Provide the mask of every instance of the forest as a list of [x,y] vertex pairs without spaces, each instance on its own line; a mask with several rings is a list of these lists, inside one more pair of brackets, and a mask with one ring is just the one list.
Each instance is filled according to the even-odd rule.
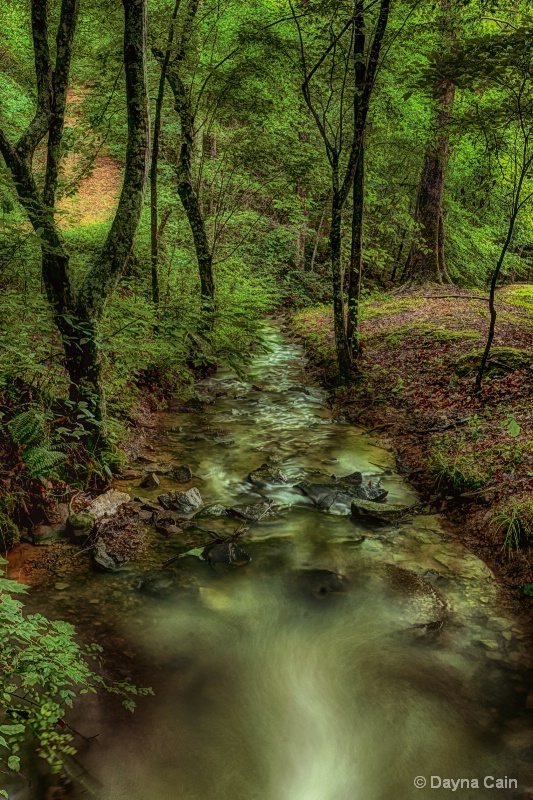
[[[0,653],[0,795],[19,800],[182,798],[352,799],[361,785],[366,799],[420,797],[416,748],[439,774],[472,775],[497,747],[501,775],[515,771],[523,799],[533,783],[524,748],[532,745],[533,473],[533,13],[520,0],[17,0],[0,0]],[[412,754],[398,774],[386,768],[403,740]],[[371,691],[364,672],[379,662],[381,671]],[[382,708],[374,718],[363,699],[368,692]],[[355,719],[366,721],[362,743]],[[288,751],[275,742],[284,729]],[[174,771],[157,759],[175,757]]]

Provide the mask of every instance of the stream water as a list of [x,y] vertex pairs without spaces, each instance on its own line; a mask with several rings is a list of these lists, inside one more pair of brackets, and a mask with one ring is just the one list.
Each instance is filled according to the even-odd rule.
[[[356,524],[341,504],[322,511],[293,486],[302,480],[324,482],[324,474],[342,476],[357,470],[389,491],[386,502],[413,504],[418,498],[395,470],[392,455],[376,446],[362,429],[332,419],[320,389],[302,387],[303,352],[299,346],[286,341],[276,327],[265,328],[269,351],[256,356],[243,379],[223,370],[197,386],[209,402],[201,413],[163,414],[163,429],[154,437],[150,459],[190,465],[195,476],[185,488],[197,486],[204,502],[232,506],[272,499],[277,507],[239,537],[239,544],[253,559],[242,567],[210,566],[195,557],[185,557],[158,574],[160,563],[185,549],[182,540],[154,535],[149,551],[116,573],[86,575],[65,591],[46,596],[47,614],[91,618],[104,631],[110,619],[120,633],[125,661],[139,659],[155,691],[128,721],[109,715],[106,697],[86,708],[76,727],[100,733],[96,742],[82,748],[79,757],[97,797],[106,800],[382,800],[434,797],[430,782],[450,780],[467,779],[453,796],[522,798],[532,779],[530,763],[533,747],[530,717],[526,707],[530,676],[525,633],[519,622],[500,609],[491,572],[470,553],[448,540],[436,516],[418,514],[398,525],[372,529]],[[286,484],[252,484],[245,476],[268,460],[286,476]],[[240,526],[238,520],[224,516],[202,520],[204,529],[231,532]],[[163,477],[159,489],[143,490],[130,485],[131,494],[150,500],[176,485]],[[507,782],[500,789],[484,786],[485,775]],[[89,796],[88,782],[80,781],[80,796]],[[416,776],[427,779],[426,789],[414,786]]]

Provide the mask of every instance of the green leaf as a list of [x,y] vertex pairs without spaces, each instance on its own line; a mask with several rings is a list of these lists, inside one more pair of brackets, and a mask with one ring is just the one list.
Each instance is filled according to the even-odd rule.
[[5,725],[0,725],[0,733],[3,733],[7,735],[16,735],[25,732],[25,726],[21,724],[15,724],[9,725],[3,724]]
[[512,418],[509,422],[507,429],[507,433],[508,432],[510,436],[515,437],[519,435],[521,431],[520,427],[514,418]]
[[17,756],[11,755],[8,760],[8,768],[14,771],[17,772],[20,770],[20,758]]
[[23,585],[13,580],[8,579],[0,578],[0,592],[4,591],[12,593],[27,593],[27,588]]

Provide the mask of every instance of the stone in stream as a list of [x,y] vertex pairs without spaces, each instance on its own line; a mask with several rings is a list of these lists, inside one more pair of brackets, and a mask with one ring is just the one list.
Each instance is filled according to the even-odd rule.
[[251,561],[251,557],[233,542],[223,542],[205,548],[202,555],[205,561],[212,567],[216,564],[225,564],[235,566],[241,566]]
[[356,498],[373,502],[381,503],[385,500],[389,492],[386,490],[379,487],[375,488],[362,485],[354,488],[353,493]]
[[278,484],[278,485],[287,483],[287,477],[276,467],[268,463],[264,463],[259,467],[248,474],[247,480],[255,484]]
[[[356,486],[361,486],[363,479],[363,474],[359,471],[355,471],[348,475],[344,476],[340,476],[335,479],[340,483],[344,483],[349,484]],[[322,463],[332,463],[332,459],[327,462]]]
[[120,565],[112,556],[108,551],[105,541],[103,539],[99,539],[96,543],[93,552],[93,560],[96,567],[104,571],[109,572],[117,570]]
[[339,594],[345,591],[345,586],[341,577],[333,571],[322,569],[311,569],[307,570],[302,570],[296,573],[296,582],[298,589],[307,594],[310,594],[318,598],[323,598],[332,594]]
[[178,483],[187,483],[192,480],[193,475],[191,470],[188,465],[179,465],[171,468],[166,477]]
[[275,506],[271,501],[263,501],[258,503],[238,505],[228,508],[227,513],[231,516],[250,522],[256,522],[263,518],[274,514],[279,506]]
[[72,539],[77,540],[88,537],[94,529],[96,521],[94,513],[80,512],[78,513],[73,513],[68,516],[66,526],[66,532]]
[[154,523],[155,531],[167,537],[178,534],[183,532],[183,529],[177,524],[178,520],[171,515],[161,515],[163,516],[158,516]]
[[337,484],[321,484],[302,481],[293,487],[310,499],[319,510],[329,510],[336,506],[348,506],[355,495],[350,487],[340,486]]
[[192,519],[194,520],[208,518],[218,517],[227,515],[227,510],[223,505],[215,503],[207,506],[201,509],[193,515]]
[[156,488],[159,486],[160,482],[159,478],[154,472],[150,472],[141,482],[139,485],[142,488]]
[[126,503],[130,502],[130,498],[129,494],[113,489],[112,489],[93,499],[89,504],[87,508],[87,512],[93,514],[98,519],[106,515],[112,515],[116,513],[119,507]]
[[171,570],[160,570],[151,570],[145,573],[137,580],[135,588],[142,592],[155,596],[160,596],[168,593],[177,587],[177,575]]
[[65,539],[66,529],[65,524],[53,525],[46,525],[42,524],[35,527],[31,533],[31,541],[36,546],[46,546]]
[[186,514],[196,510],[202,505],[202,499],[199,490],[194,487],[184,492],[171,492],[164,494],[158,496],[158,500],[161,506],[166,510],[175,510]]
[[351,504],[351,512],[352,518],[370,526],[385,526],[399,522],[403,518],[409,513],[409,507],[402,504],[392,504],[380,505],[373,501],[354,499]]

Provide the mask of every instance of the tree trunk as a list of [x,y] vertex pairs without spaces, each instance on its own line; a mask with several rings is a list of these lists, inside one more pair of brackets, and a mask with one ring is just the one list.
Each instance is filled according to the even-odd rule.
[[364,207],[364,143],[363,141],[359,155],[353,189],[353,201],[352,232],[348,297],[347,333],[348,345],[350,349],[352,360],[357,356],[359,349],[358,334],[360,301],[363,263],[362,258],[362,242]]
[[297,247],[297,266],[300,271],[305,271],[305,257],[307,234],[307,191],[306,186],[298,185],[296,189],[296,193],[300,200],[300,205],[302,216],[302,220],[299,227]]
[[351,375],[351,359],[346,332],[344,308],[341,244],[342,207],[338,191],[334,189],[332,197],[330,240],[333,294],[334,326],[337,357],[340,377],[342,381],[348,381]]
[[179,73],[179,63],[172,63],[167,72],[167,79],[174,95],[175,107],[180,120],[181,128],[181,145],[178,165],[176,170],[178,182],[178,194],[183,205],[193,237],[197,260],[201,286],[201,295],[203,303],[212,306],[215,298],[215,285],[212,264],[212,253],[207,236],[204,219],[199,198],[194,186],[192,171],[192,164],[194,141],[194,120],[189,93]]

